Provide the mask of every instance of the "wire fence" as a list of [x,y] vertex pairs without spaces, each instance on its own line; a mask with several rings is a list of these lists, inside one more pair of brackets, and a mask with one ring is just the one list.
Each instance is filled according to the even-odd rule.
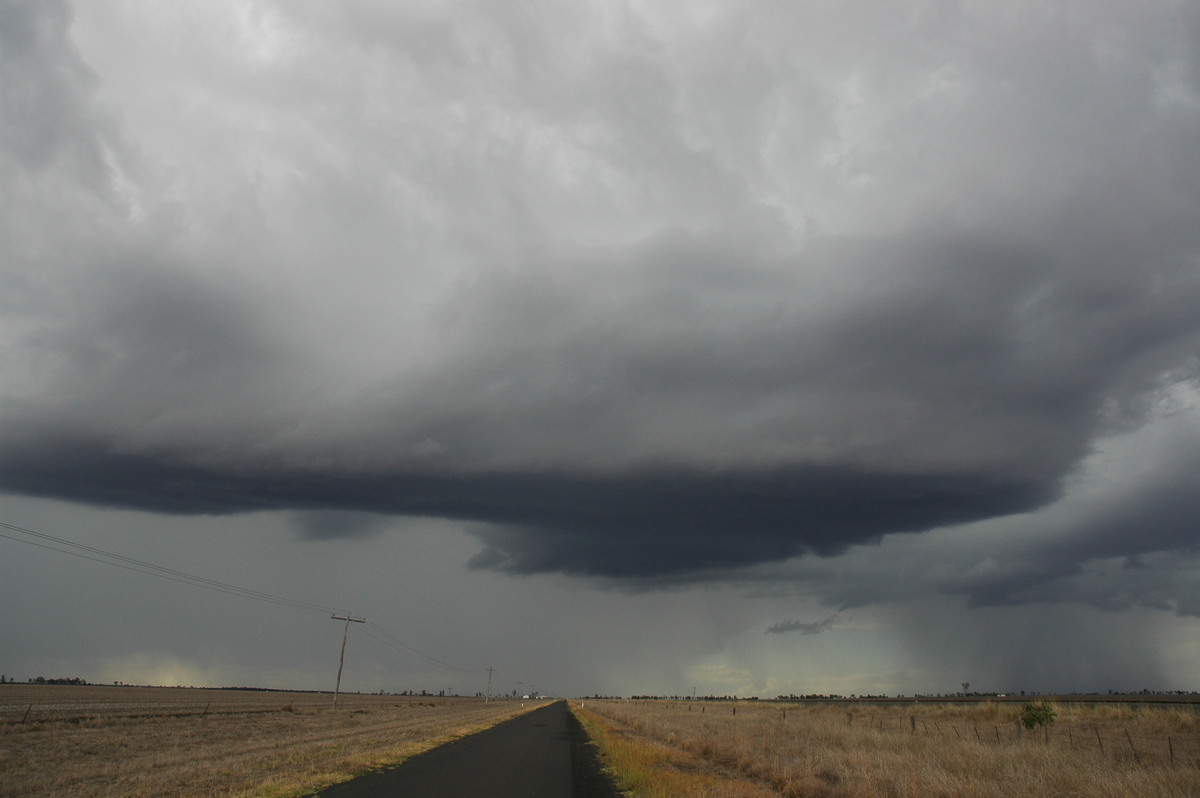
[[1109,758],[1143,764],[1162,763],[1200,767],[1200,736],[1181,734],[1149,735],[1141,731],[1117,724],[1055,723],[1027,729],[1019,722],[984,724],[966,721],[932,720],[913,715],[879,714],[847,714],[847,724],[866,724],[882,732],[939,735],[949,738],[973,740],[984,745],[1039,745],[1056,746],[1082,751],[1089,750]]

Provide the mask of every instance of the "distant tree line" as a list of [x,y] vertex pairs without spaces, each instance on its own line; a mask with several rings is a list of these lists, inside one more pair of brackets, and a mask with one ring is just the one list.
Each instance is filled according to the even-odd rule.
[[689,701],[693,700],[700,701],[754,701],[760,699],[756,696],[752,696],[743,698],[733,695],[726,695],[722,696],[708,695],[693,698],[693,696],[663,695],[632,695],[629,700],[660,700]]
[[[70,677],[52,678],[48,679],[42,676],[27,679],[28,684],[49,685],[87,685],[90,683],[80,677]],[[7,684],[12,684],[16,683],[16,679],[8,679],[4,676],[0,676],[0,683]]]

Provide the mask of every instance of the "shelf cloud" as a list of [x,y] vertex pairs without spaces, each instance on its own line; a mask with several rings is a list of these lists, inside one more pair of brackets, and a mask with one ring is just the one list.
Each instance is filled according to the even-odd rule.
[[[685,8],[583,7],[511,12],[458,2],[432,9],[362,1],[327,8],[267,2],[229,28],[219,9],[192,11],[182,60],[149,27],[181,24],[162,10],[123,20],[131,51],[105,40],[99,13],[58,2],[1,4],[0,59],[13,88],[1,96],[0,170],[4,176],[0,489],[16,494],[180,515],[291,511],[304,537],[370,536],[373,517],[414,516],[461,520],[482,545],[471,566],[515,573],[553,572],[637,580],[719,579],[734,570],[809,554],[832,558],[887,537],[1015,517],[1051,508],[1103,440],[1151,425],[1196,380],[1200,342],[1200,189],[1197,12],[1180,4],[1029,6],[1021,13],[947,2],[936,15],[894,3],[821,9],[766,2],[696,14]],[[1087,561],[1189,546],[1194,500],[1168,473],[1089,525],[1066,529],[1025,569],[955,587],[979,604],[1031,599]],[[1122,530],[1153,526],[1135,545]]]

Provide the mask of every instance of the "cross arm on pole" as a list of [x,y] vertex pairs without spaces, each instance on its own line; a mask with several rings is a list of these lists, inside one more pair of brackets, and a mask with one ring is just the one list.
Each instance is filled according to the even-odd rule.
[[333,700],[333,708],[336,709],[337,704],[340,691],[340,683],[343,669],[345,649],[348,635],[349,624],[352,622],[359,623],[367,623],[365,618],[360,619],[352,617],[349,612],[343,616],[339,616],[335,614],[331,615],[331,619],[341,620],[345,621],[337,678]]

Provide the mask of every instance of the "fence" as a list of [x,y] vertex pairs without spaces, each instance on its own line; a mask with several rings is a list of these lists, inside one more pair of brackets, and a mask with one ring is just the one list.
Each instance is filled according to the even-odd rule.
[[980,744],[1003,745],[1050,745],[1067,747],[1073,750],[1090,750],[1109,757],[1143,763],[1159,762],[1179,765],[1200,766],[1200,737],[1180,734],[1149,735],[1131,732],[1128,727],[1111,725],[1057,723],[1027,729],[1018,722],[999,724],[985,724],[928,720],[915,715],[877,714],[847,714],[847,723],[866,723],[882,732],[892,731],[906,733],[933,734],[962,739],[974,739]]

